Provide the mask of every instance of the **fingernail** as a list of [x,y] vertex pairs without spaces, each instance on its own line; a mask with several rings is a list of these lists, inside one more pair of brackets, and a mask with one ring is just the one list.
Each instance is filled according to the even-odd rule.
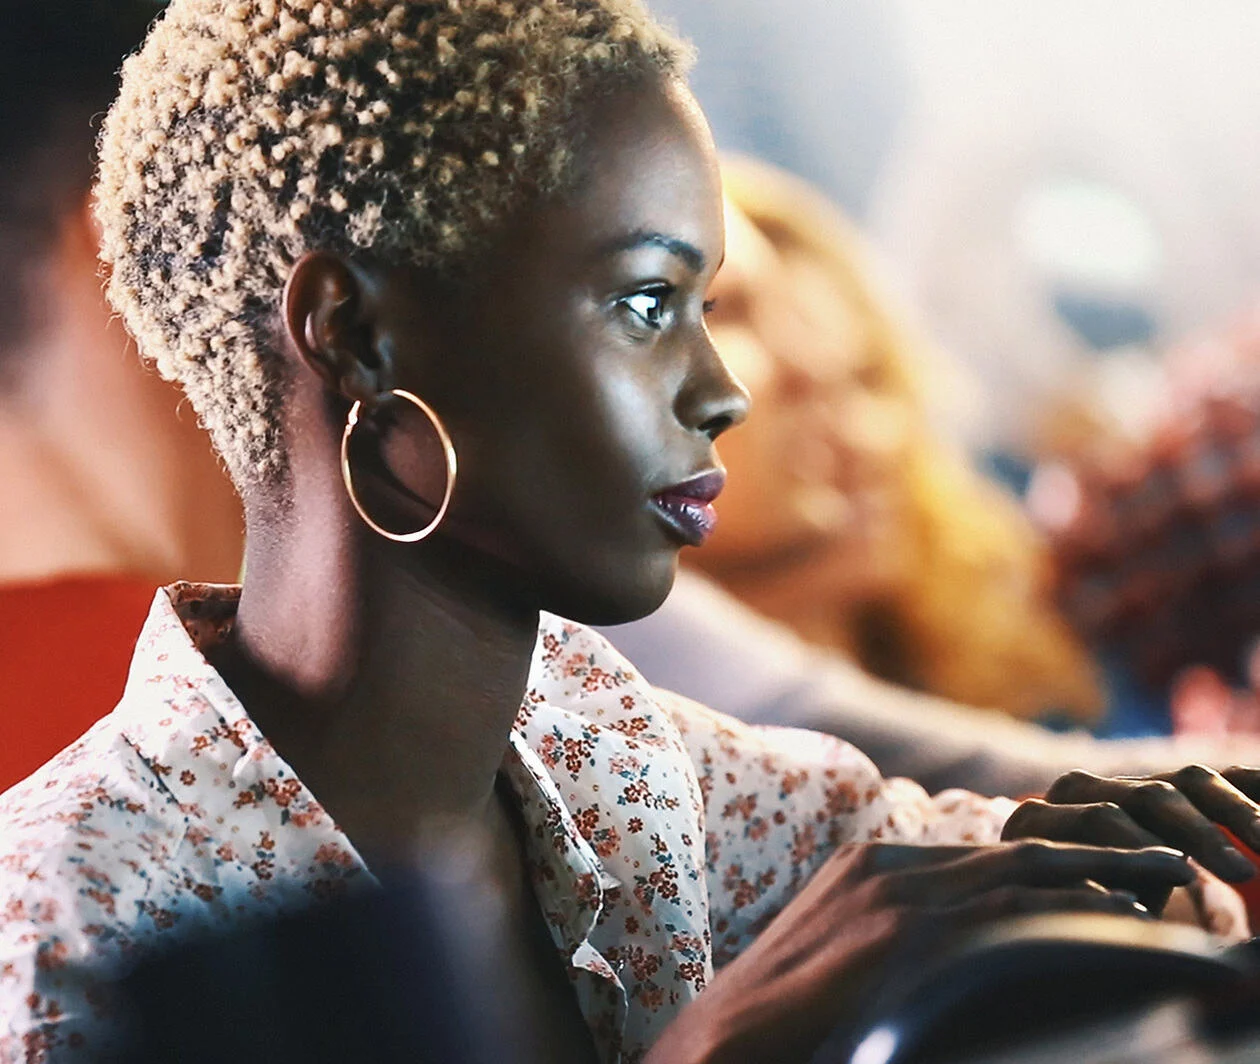
[[1111,895],[1125,906],[1136,916],[1147,918],[1151,916],[1150,910],[1138,900],[1137,895],[1130,890],[1110,890]]

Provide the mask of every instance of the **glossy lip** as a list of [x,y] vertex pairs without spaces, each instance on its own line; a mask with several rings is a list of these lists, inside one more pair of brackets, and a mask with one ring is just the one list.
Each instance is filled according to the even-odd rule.
[[651,502],[654,511],[672,533],[686,545],[700,547],[710,536],[716,527],[717,515],[713,503],[725,486],[726,476],[722,470],[716,470],[697,476],[652,495]]

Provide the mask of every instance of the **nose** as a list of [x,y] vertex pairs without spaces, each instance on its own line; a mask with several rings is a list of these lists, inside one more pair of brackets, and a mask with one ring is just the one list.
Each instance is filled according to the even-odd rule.
[[749,392],[728,368],[710,341],[700,345],[691,370],[678,394],[675,405],[676,417],[687,429],[698,432],[713,440],[730,428],[744,421],[749,411],[750,399]]

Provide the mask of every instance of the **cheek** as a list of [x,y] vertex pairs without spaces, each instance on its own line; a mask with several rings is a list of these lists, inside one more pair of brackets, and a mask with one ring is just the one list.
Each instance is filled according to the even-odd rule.
[[670,468],[668,457],[671,430],[678,432],[671,397],[665,378],[654,373],[648,364],[636,365],[626,362],[609,368],[592,389],[591,401],[583,419],[583,431],[588,445],[594,450],[604,450],[603,457],[611,467],[621,466],[642,490],[655,486],[659,478],[690,471]]
[[543,380],[521,381],[492,420],[477,429],[466,491],[484,497],[484,510],[492,510],[513,535],[536,551],[582,550],[584,540],[606,540],[644,505],[647,489],[668,472],[664,418],[672,415],[661,384],[634,369],[629,360],[556,357]]
[[773,489],[768,472],[756,458],[755,449],[742,445],[754,431],[750,421],[727,434],[718,445],[718,453],[728,472],[727,484],[716,505],[719,521],[711,541],[706,544],[698,561],[721,559],[728,555],[742,556],[760,549],[768,535],[768,523],[774,519],[777,492]]
[[908,405],[898,399],[863,391],[854,391],[840,407],[843,416],[838,420],[839,436],[846,453],[846,464],[854,490],[876,489],[885,494],[899,494],[904,490],[905,470],[914,428],[913,414]]
[[798,469],[805,445],[792,424],[768,409],[760,421],[755,410],[746,422],[723,437],[717,448],[729,474],[727,486],[717,504],[719,521],[716,533],[704,551],[714,562],[748,558],[816,534],[817,496],[835,494],[827,490],[819,493],[803,492]]

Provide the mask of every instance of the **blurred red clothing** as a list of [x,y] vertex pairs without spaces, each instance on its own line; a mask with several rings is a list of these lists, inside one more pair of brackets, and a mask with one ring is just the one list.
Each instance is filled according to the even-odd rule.
[[122,695],[130,661],[156,590],[152,578],[103,575],[67,577],[49,581],[0,587],[0,737],[0,792],[27,776],[112,710]]

